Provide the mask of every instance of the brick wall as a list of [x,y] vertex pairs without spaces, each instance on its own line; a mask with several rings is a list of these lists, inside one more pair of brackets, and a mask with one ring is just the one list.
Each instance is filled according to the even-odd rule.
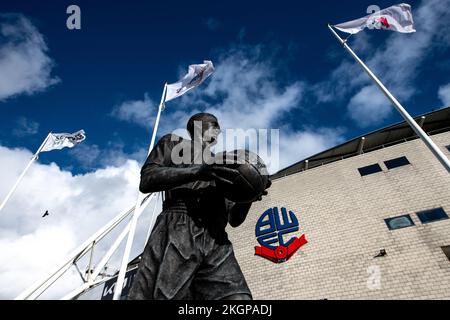
[[[450,244],[450,219],[422,225],[414,212],[441,207],[450,215],[450,176],[419,139],[329,164],[275,180],[264,200],[254,203],[245,223],[236,229],[229,227],[227,231],[234,246],[235,253],[255,299],[450,299],[450,262],[439,247]],[[309,242],[285,263],[277,264],[254,255],[256,221],[265,210],[274,206],[283,207],[293,211],[299,220],[300,230],[297,235],[304,233]],[[383,219],[409,213],[416,226],[390,231]],[[385,167],[383,161],[406,155],[411,164],[390,170]],[[431,136],[446,155],[450,156],[445,146],[450,144],[450,132]],[[383,172],[361,177],[357,168],[377,163],[383,168]],[[388,253],[385,257],[373,258],[382,248]],[[380,282],[371,282],[379,274]]]

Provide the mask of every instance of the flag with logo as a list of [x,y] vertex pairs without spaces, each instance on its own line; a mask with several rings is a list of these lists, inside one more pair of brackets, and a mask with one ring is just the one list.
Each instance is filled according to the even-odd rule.
[[72,148],[81,142],[85,140],[86,136],[84,130],[80,130],[72,134],[66,133],[50,133],[48,138],[41,150],[41,152],[49,151],[57,149],[62,149],[66,147]]
[[167,91],[165,99],[165,102],[172,100],[182,95],[193,88],[199,85],[214,72],[214,67],[212,61],[204,61],[204,64],[196,64],[188,66],[188,73],[181,79],[177,82],[172,84],[167,84]]
[[373,29],[378,29],[389,30],[404,33],[411,33],[416,31],[414,28],[414,23],[411,10],[411,5],[403,3],[401,4],[395,5],[358,19],[335,25],[333,26],[338,30],[352,34],[356,34],[366,28]]

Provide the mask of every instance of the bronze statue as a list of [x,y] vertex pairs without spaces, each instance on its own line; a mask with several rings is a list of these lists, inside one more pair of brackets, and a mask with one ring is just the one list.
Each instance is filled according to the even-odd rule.
[[[128,298],[132,300],[151,299],[183,299],[216,300],[220,299],[243,300],[251,300],[252,296],[234,254],[232,246],[225,231],[227,224],[236,227],[244,222],[252,203],[235,203],[223,197],[216,183],[219,179],[222,183],[233,183],[223,176],[229,177],[240,173],[236,170],[219,164],[209,164],[204,161],[204,154],[214,156],[210,149],[215,143],[220,132],[220,127],[217,119],[213,114],[199,113],[189,119],[187,129],[191,136],[192,141],[168,134],[162,137],[151,152],[141,170],[140,192],[147,193],[165,191],[165,198],[163,202],[163,210],[158,217],[143,253],[137,274],[133,282]],[[190,163],[179,163],[175,158],[190,158]],[[188,149],[178,147],[192,147],[189,155],[181,154]]]

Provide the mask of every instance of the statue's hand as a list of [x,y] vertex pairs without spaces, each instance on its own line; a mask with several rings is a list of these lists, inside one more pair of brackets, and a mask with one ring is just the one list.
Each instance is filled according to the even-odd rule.
[[257,197],[257,201],[261,201],[262,200],[262,196],[266,196],[268,193],[267,189],[269,189],[272,184],[272,180],[271,182],[270,178],[268,178],[268,183],[267,181],[266,187],[262,194],[258,199]]
[[216,180],[222,182],[226,184],[233,184],[232,180],[239,174],[238,170],[226,167],[227,166],[212,164],[213,165],[203,164],[198,167],[197,172],[198,179],[204,181]]

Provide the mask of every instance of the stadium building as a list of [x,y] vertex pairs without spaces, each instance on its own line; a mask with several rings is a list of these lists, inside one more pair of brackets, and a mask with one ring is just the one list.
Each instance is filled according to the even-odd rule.
[[[234,245],[234,250],[255,299],[450,299],[450,206],[450,175],[404,121],[365,135],[310,157],[284,169],[272,176],[273,183],[269,193],[262,201],[254,203],[246,221],[239,228],[227,230]],[[450,157],[450,107],[424,115],[415,119],[446,155]],[[278,245],[277,240],[285,242],[303,236],[308,241],[284,262],[276,262],[254,254],[262,244],[272,244],[272,248]],[[283,223],[281,207],[295,215],[292,232],[280,235],[276,221]],[[268,213],[281,216],[270,219]],[[258,230],[263,239],[255,235]]]
[[[450,175],[404,121],[356,138],[287,167],[272,176],[273,183],[267,196],[261,201],[254,203],[245,222],[237,228],[228,227],[227,231],[233,244],[235,253],[255,299],[450,299]],[[450,158],[450,107],[419,116],[415,119],[446,155]],[[116,276],[77,297],[77,299],[112,299]],[[135,275],[139,256],[129,264],[122,298],[125,298]],[[285,244],[288,248],[277,253],[280,244]]]

